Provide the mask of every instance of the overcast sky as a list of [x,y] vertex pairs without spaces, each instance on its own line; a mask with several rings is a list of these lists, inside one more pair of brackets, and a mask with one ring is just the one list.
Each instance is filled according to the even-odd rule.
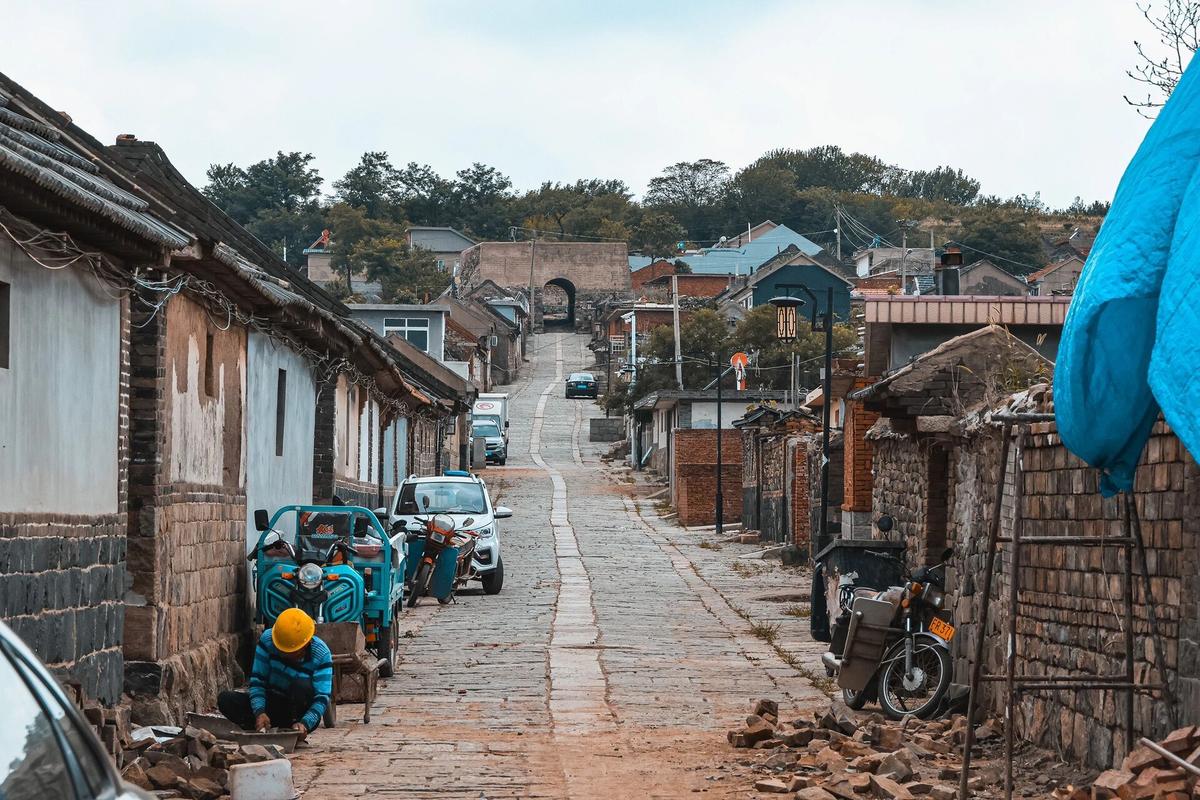
[[1123,73],[1133,62],[1132,40],[1147,33],[1133,0],[807,0],[743,2],[626,0],[367,2],[121,2],[39,2],[0,0],[5,33],[0,69],[106,143],[122,132],[159,142],[182,171],[200,186],[210,162],[252,163],[281,149],[311,152],[328,184],[368,150],[386,150],[396,163],[427,162],[446,176],[476,160],[497,166],[522,190],[546,180],[621,177],[636,191],[670,162],[709,157],[739,169],[770,148],[836,144],[915,169],[950,163],[982,181],[984,192],[1008,196],[1039,191],[1052,206],[1066,205],[1075,197],[1108,199],[1148,125],[1121,98],[1138,89]]

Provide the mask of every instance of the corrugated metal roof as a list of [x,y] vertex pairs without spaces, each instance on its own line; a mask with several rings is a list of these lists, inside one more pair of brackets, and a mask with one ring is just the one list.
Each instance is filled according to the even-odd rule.
[[[822,247],[785,226],[781,225],[741,247],[733,248],[727,247],[709,248],[696,255],[682,255],[669,260],[687,262],[693,273],[712,275],[748,275],[783,251],[791,245],[795,245],[804,254],[814,256],[822,251]],[[636,269],[634,258],[630,258],[631,268]]]

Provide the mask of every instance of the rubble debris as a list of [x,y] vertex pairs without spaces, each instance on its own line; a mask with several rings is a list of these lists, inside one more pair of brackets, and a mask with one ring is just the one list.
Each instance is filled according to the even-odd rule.
[[[216,800],[228,796],[229,769],[238,765],[267,762],[288,757],[279,745],[243,744],[226,740],[207,730],[197,727],[156,726],[131,729],[126,725],[119,741],[118,762],[123,780],[162,798],[182,798],[186,800]],[[119,721],[109,725],[117,734],[121,734],[122,726]]]
[[[883,798],[922,800],[954,800],[958,793],[962,747],[967,729],[964,716],[924,721],[913,718],[900,722],[888,721],[879,713],[853,712],[839,701],[810,717],[782,721],[778,704],[762,698],[753,703],[742,727],[728,731],[728,741],[751,756],[738,762],[758,773],[751,780],[754,791],[764,794],[790,794],[798,800],[872,800]],[[1054,797],[1063,800],[1090,800],[1091,792],[1075,795],[1061,793],[1083,783],[1079,769],[1056,760],[1050,754],[1028,747],[1026,764],[1016,773],[1025,781],[1023,797]],[[1001,792],[1004,770],[999,757],[1003,739],[1003,724],[998,720],[985,720],[978,726],[984,733],[968,786],[975,797],[991,797]],[[1145,756],[1142,760],[1162,771],[1148,774],[1149,798],[1162,788],[1172,792],[1179,783],[1177,771],[1165,769],[1168,765]],[[1181,734],[1169,742],[1170,751],[1200,760],[1200,728],[1193,739]],[[1126,797],[1115,793],[1096,797]],[[755,757],[754,750],[769,751]]]
[[1200,796],[1200,727],[1187,726],[1171,732],[1158,743],[1144,739],[1126,755],[1120,767],[1104,771],[1091,782],[1090,791],[1085,787],[1064,787],[1052,795],[1060,800],[1073,800],[1077,797],[1104,800],[1115,798],[1122,800],[1157,800],[1161,798],[1189,798]]

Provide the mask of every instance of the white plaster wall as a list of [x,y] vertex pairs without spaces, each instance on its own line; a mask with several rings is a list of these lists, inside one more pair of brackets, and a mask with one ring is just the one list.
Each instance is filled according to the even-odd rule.
[[[223,469],[225,460],[224,439],[227,403],[237,399],[228,398],[225,383],[225,364],[220,364],[216,370],[217,397],[207,401],[201,399],[201,344],[194,333],[189,336],[186,369],[186,382],[180,381],[176,372],[181,368],[177,361],[172,364],[169,385],[172,395],[170,402],[171,439],[169,473],[170,480],[212,485],[221,485],[224,481]],[[188,387],[180,392],[180,385]]]
[[8,241],[0,241],[0,281],[10,284],[10,368],[0,368],[0,512],[93,514],[117,512],[118,496],[120,306],[87,271],[78,265],[55,271],[38,266]]
[[[691,409],[691,428],[696,429],[715,429],[717,420],[717,403],[713,402],[693,402]],[[743,400],[742,401],[722,403],[722,416],[721,425],[722,429],[731,429],[734,421],[745,415],[747,403]]]
[[[280,506],[295,503],[307,504],[312,502],[316,383],[308,362],[293,351],[262,334],[250,331],[247,347],[247,393],[245,439],[248,549],[254,536],[253,513],[256,508],[265,508],[272,513]],[[285,420],[283,456],[276,456],[277,381],[280,368],[286,370]]]

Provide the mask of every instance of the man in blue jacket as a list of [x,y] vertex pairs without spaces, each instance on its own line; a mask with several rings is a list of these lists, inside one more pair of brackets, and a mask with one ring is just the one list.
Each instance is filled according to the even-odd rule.
[[315,636],[315,623],[304,611],[291,607],[280,614],[273,627],[264,632],[257,643],[248,692],[224,691],[218,696],[218,708],[223,715],[244,729],[262,731],[273,727],[292,728],[300,732],[301,741],[318,726],[328,707],[332,690],[332,657],[327,645]]

